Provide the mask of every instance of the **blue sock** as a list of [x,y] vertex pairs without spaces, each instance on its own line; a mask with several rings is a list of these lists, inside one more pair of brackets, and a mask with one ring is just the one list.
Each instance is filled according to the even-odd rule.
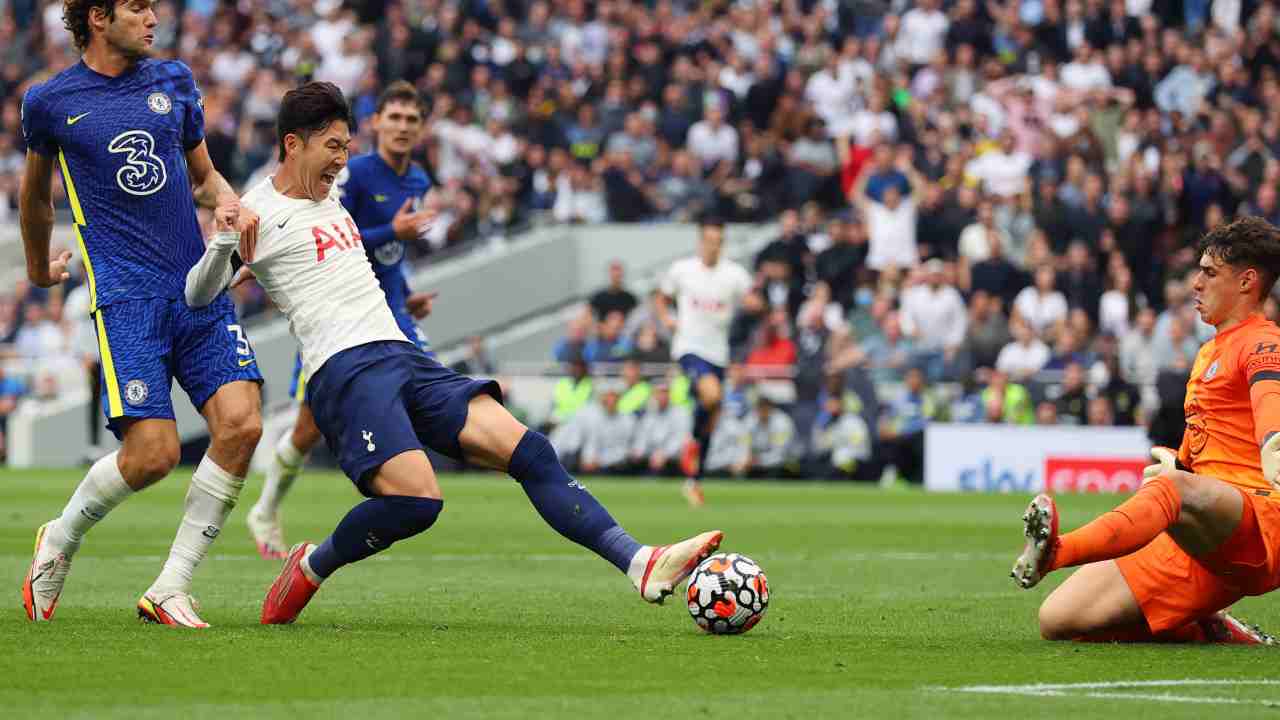
[[591,550],[616,566],[623,572],[627,572],[631,559],[642,546],[622,529],[599,502],[564,469],[551,445],[541,433],[530,430],[521,439],[511,457],[508,473],[519,482],[534,506],[545,522],[568,539]]
[[443,500],[404,496],[382,496],[368,499],[350,510],[327,539],[312,552],[307,563],[315,574],[325,579],[339,568],[366,558],[389,547],[394,543],[421,533],[433,525],[443,507]]

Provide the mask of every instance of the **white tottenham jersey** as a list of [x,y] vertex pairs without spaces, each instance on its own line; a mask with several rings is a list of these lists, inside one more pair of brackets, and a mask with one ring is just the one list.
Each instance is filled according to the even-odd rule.
[[250,265],[259,283],[289,320],[291,331],[300,344],[306,374],[313,375],[332,356],[346,349],[376,341],[408,341],[396,322],[370,264],[355,223],[341,203],[336,185],[324,202],[291,198],[275,190],[270,176],[242,196],[242,204],[259,214],[259,232],[254,261]]
[[700,257],[695,256],[676,261],[663,278],[660,289],[666,296],[675,298],[677,309],[677,324],[672,346],[672,357],[677,360],[685,354],[694,354],[713,364],[727,366],[729,359],[729,330],[734,311],[751,289],[753,281],[747,270],[737,263],[721,258],[714,267],[707,267]]

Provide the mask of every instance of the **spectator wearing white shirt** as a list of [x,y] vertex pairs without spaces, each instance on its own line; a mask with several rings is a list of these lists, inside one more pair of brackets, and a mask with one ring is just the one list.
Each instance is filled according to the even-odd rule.
[[1021,382],[1042,369],[1050,359],[1050,349],[1033,331],[1026,321],[1016,317],[1009,323],[1014,335],[1014,340],[1001,349],[996,361],[996,369],[1007,374],[1016,381]]
[[818,116],[822,118],[834,137],[848,133],[850,120],[856,107],[856,99],[857,89],[853,75],[842,71],[842,56],[831,53],[822,69],[810,76],[805,87],[805,98],[813,107]]
[[1105,65],[1091,46],[1087,42],[1079,44],[1075,49],[1073,60],[1060,68],[1060,83],[1067,88],[1084,92],[1109,90],[1112,86],[1112,78]]
[[945,263],[935,258],[924,264],[925,282],[908,289],[902,296],[900,318],[904,334],[915,342],[918,362],[925,362],[931,380],[937,380],[946,375],[965,339],[968,323],[968,311],[958,289],[945,281]]
[[920,261],[916,233],[917,223],[917,209],[914,197],[914,189],[924,187],[924,180],[913,167],[909,153],[900,153],[895,164],[896,169],[908,177],[913,192],[903,197],[897,185],[891,184],[884,188],[880,202],[867,194],[866,185],[872,173],[865,170],[860,174],[849,195],[850,199],[862,214],[868,233],[868,254],[866,265],[874,270],[882,271],[890,267],[912,268]]
[[1159,369],[1156,359],[1157,338],[1155,333],[1156,315],[1152,308],[1146,307],[1137,312],[1133,329],[1121,338],[1119,350],[1120,366],[1123,378],[1128,382],[1139,385],[1146,385],[1155,383]]
[[1055,289],[1056,281],[1056,273],[1050,265],[1043,265],[1035,270],[1033,285],[1023,289],[1015,298],[1013,306],[1014,312],[1030,325],[1037,335],[1042,336],[1059,322],[1066,319],[1068,312],[1068,306],[1065,296]]
[[902,16],[896,43],[900,56],[914,65],[925,65],[943,47],[947,31],[951,25],[946,15],[939,8],[939,0],[919,0],[915,8],[911,9]]
[[1013,244],[1009,234],[995,223],[993,203],[989,200],[983,200],[979,202],[977,221],[965,227],[959,238],[959,254],[971,265],[988,260],[993,255],[992,248],[995,243],[999,243],[1000,248],[1008,247]]
[[1003,198],[1015,197],[1026,189],[1028,176],[1033,160],[1030,154],[1016,150],[1016,138],[1012,132],[1006,131],[1000,135],[1000,147],[986,152],[970,161],[965,165],[965,175],[981,183],[983,189],[986,193]]
[[1130,319],[1136,306],[1145,304],[1145,299],[1134,293],[1132,286],[1132,274],[1127,265],[1121,264],[1112,269],[1112,287],[1101,295],[1099,307],[1099,328],[1101,332],[1109,334],[1117,338],[1122,338],[1128,334],[1130,329]]
[[557,179],[556,198],[552,213],[556,221],[562,223],[601,223],[607,220],[607,208],[601,179],[593,174],[582,164],[574,162],[568,174],[563,174]]
[[722,109],[715,103],[711,103],[706,106],[703,120],[696,123],[690,128],[687,138],[687,149],[702,162],[704,170],[708,170],[721,164],[732,165],[737,162],[739,154],[739,141],[737,131],[731,126],[725,123]]

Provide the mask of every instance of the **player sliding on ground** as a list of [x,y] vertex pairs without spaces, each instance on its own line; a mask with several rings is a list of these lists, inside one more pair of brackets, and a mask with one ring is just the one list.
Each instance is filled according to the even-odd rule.
[[249,243],[256,232],[256,215],[241,209],[234,191],[213,166],[205,141],[203,104],[190,69],[180,62],[148,58],[158,23],[151,0],[64,0],[63,20],[82,56],[81,61],[31,89],[24,98],[22,127],[28,150],[21,192],[21,224],[29,277],[34,285],[47,288],[65,281],[70,251],[50,262],[50,234],[54,220],[50,186],[56,162],[65,185],[88,283],[102,369],[102,406],[121,447],[94,462],[59,516],[38,529],[31,566],[22,586],[23,603],[30,621],[51,621],[74,556],[88,531],[120,503],[169,474],[179,460],[180,446],[170,395],[175,378],[208,424],[212,442],[192,478],[181,523],[162,572],[136,603],[142,619],[171,626],[204,627],[190,593],[193,575],[235,505],[261,432],[259,374],[253,352],[227,295],[219,294],[198,311],[188,307],[183,298],[185,275],[201,256],[203,243],[194,203],[218,207],[217,214],[237,221]]
[[[399,327],[423,352],[430,352],[426,337],[414,321],[430,314],[434,293],[411,293],[405,277],[405,243],[416,239],[431,216],[429,210],[417,209],[431,184],[423,167],[411,161],[410,152],[420,139],[424,123],[423,100],[412,84],[396,80],[381,93],[372,120],[376,138],[376,151],[352,159],[337,179],[342,203],[353,218],[372,267]],[[261,557],[282,560],[287,554],[279,508],[321,436],[306,398],[307,379],[299,352],[293,373],[290,395],[300,404],[293,430],[278,439],[260,496],[245,518]]]
[[336,196],[335,179],[347,163],[352,115],[340,90],[331,83],[312,82],[286,93],[277,120],[281,165],[277,173],[249,191],[241,201],[261,216],[261,239],[254,248],[223,223],[187,279],[186,300],[198,308],[216,296],[231,278],[230,256],[237,247],[267,293],[285,314],[300,345],[309,382],[308,397],[316,423],[346,474],[368,499],[353,508],[319,547],[305,542],[295,545],[264,600],[261,621],[270,624],[294,622],[320,585],[338,569],[431,528],[443,508],[442,493],[423,446],[476,465],[509,472],[520,484],[543,519],[564,536],[600,555],[628,575],[645,600],[660,603],[720,542],[723,534],[714,530],[670,546],[642,546],[623,530],[594,497],[565,471],[546,437],[521,425],[503,406],[496,382],[469,378],[441,366],[408,341],[395,319],[372,270],[353,220]]
[[1202,319],[1217,328],[1217,335],[1200,349],[1192,368],[1185,399],[1186,429],[1177,457],[1169,448],[1152,449],[1157,463],[1146,468],[1142,487],[1126,502],[1075,531],[1059,535],[1058,512],[1052,497],[1037,495],[1024,515],[1026,547],[1013,568],[1013,578],[1024,588],[1034,587],[1048,573],[1063,567],[1083,566],[1050,594],[1039,610],[1040,632],[1048,640],[1273,643],[1270,637],[1228,615],[1224,610],[1244,596],[1261,595],[1280,587],[1280,330],[1260,313],[1280,270],[1280,231],[1259,218],[1246,218],[1212,230],[1199,242],[1199,269],[1193,285],[1196,308]]

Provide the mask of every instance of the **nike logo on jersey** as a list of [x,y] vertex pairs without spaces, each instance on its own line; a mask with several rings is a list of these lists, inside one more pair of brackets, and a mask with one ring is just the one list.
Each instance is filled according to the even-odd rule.
[[287,217],[284,221],[278,224],[278,229],[283,229],[287,223],[288,222],[288,218]]
[[238,361],[240,367],[245,367],[257,361],[255,359],[251,359],[243,360],[243,359]]
[[75,116],[67,116],[66,120],[66,124],[70,126],[75,124],[90,113],[92,111]]
[[374,194],[373,197],[375,201],[380,203],[384,202],[388,199],[388,195],[378,194]]

